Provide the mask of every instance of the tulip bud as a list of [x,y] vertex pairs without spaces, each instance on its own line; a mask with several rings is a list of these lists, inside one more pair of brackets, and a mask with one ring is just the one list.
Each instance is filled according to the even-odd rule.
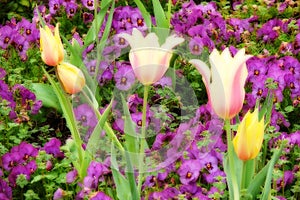
[[59,33],[59,27],[57,24],[54,31],[54,35],[48,26],[43,27],[45,28],[40,27],[40,46],[41,56],[44,63],[50,66],[56,66],[61,62],[63,61],[64,57],[64,52],[63,45],[60,38]]
[[75,66],[69,63],[63,62],[57,66],[57,74],[60,81],[65,91],[70,94],[74,94],[80,92],[85,85],[85,78],[81,70]]
[[239,158],[240,159],[244,161],[251,160],[249,159],[254,159],[258,154],[261,148],[263,140],[264,134],[264,116],[259,122],[258,115],[258,109],[255,109],[253,113],[247,112],[242,121],[239,125],[238,128],[237,133],[234,138],[233,141],[233,145],[236,153]]

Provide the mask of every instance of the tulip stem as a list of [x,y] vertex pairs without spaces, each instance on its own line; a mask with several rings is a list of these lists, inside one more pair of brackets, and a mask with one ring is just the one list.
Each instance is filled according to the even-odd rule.
[[[229,160],[229,173],[230,173],[233,190],[233,198],[235,200],[239,200],[239,190],[237,181],[235,168],[234,163],[234,154],[232,140],[231,129],[230,125],[230,121],[229,119],[225,119],[225,127],[227,139],[227,145],[228,151],[227,155]],[[230,198],[231,200],[232,198],[232,197]]]
[[139,167],[138,184],[138,190],[141,197],[141,189],[143,178],[144,162],[145,146],[146,138],[145,140],[146,132],[146,118],[147,104],[149,89],[149,85],[145,85],[144,88],[143,106],[142,111],[142,125],[141,132],[140,147],[139,158],[140,156],[139,163]]
[[248,161],[243,161],[242,174],[241,185],[241,189],[242,191],[245,187],[245,184],[246,174],[247,176],[246,171],[246,162]]

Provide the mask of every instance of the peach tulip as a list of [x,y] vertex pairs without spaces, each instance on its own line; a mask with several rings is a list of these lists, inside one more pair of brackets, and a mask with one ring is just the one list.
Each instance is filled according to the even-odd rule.
[[127,40],[131,47],[129,55],[129,59],[133,69],[135,75],[140,82],[145,85],[149,85],[156,82],[160,80],[167,70],[168,69],[170,60],[172,56],[172,48],[178,45],[184,41],[184,39],[173,35],[169,36],[164,44],[160,46],[158,38],[155,33],[150,33],[144,37],[142,33],[137,29],[133,29],[132,35],[124,33],[120,34],[119,36]]
[[239,158],[240,159],[244,161],[256,158],[261,148],[263,142],[264,132],[264,118],[262,118],[259,122],[258,115],[258,109],[255,109],[253,113],[247,112],[242,121],[239,125],[238,128],[237,133],[233,140],[233,145],[236,153]]
[[57,24],[54,31],[54,35],[53,33],[48,26],[43,27],[45,28],[40,27],[40,46],[41,56],[44,63],[50,66],[56,66],[61,62],[63,61],[64,57],[64,51],[60,36],[59,35],[59,28],[58,24]]
[[194,65],[201,74],[204,84],[205,84],[209,99],[209,101],[215,113],[220,117],[224,119],[230,119],[234,117],[241,110],[245,96],[245,92],[244,87],[248,72],[246,65],[246,61],[252,56],[248,55],[245,55],[245,49],[240,49],[234,57],[231,56],[228,47],[220,54],[215,48],[209,56],[209,60],[211,67],[210,69],[203,61],[196,59],[190,60],[190,63]]
[[75,66],[69,63],[63,62],[57,66],[57,74],[60,81],[65,91],[70,94],[74,94],[80,92],[85,85],[85,78],[81,70]]

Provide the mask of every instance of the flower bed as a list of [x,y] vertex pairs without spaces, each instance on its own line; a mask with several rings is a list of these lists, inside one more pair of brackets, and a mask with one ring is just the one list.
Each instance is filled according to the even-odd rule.
[[223,1],[219,2],[177,1],[102,1],[51,0],[31,2],[8,1],[0,10],[2,21],[0,27],[0,100],[1,104],[0,133],[0,199],[183,199],[298,199],[300,192],[299,150],[300,144],[299,118],[300,108],[300,15],[298,2],[289,0],[283,2],[267,1]]

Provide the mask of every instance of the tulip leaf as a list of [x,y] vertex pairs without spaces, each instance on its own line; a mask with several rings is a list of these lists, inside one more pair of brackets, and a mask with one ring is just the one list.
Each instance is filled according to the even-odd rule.
[[[99,149],[99,140],[101,140],[101,133],[103,129],[105,122],[106,122],[109,115],[111,111],[112,104],[112,100],[101,116],[99,116],[98,122],[91,135],[88,142],[86,149],[92,155],[94,155],[96,153],[97,149],[97,146]],[[98,112],[97,108],[96,110],[95,108],[95,112]]]
[[138,152],[138,146],[136,134],[136,124],[132,121],[128,106],[127,107],[127,103],[122,95],[121,95],[123,107],[124,117],[125,115],[124,122],[125,141],[125,145],[129,152],[136,153]]
[[60,114],[62,111],[59,102],[59,101],[51,86],[47,84],[39,83],[32,83],[32,87],[35,92],[36,98],[37,99],[42,101],[44,107],[53,108],[59,112]]
[[153,8],[156,21],[157,27],[162,28],[168,29],[170,25],[167,19],[164,11],[159,0],[152,0]]
[[113,143],[112,142],[111,151],[111,169],[114,181],[114,182],[116,186],[117,195],[118,199],[127,200],[132,200],[132,197],[130,191],[129,193],[130,189],[129,181],[120,173],[118,165],[116,159],[116,154],[117,154]]
[[139,9],[140,10],[145,22],[148,29],[151,30],[152,27],[151,16],[143,4],[140,0],[134,0],[135,3]]
[[[139,200],[140,198],[139,193],[137,189],[136,181],[134,173],[135,172],[132,165],[132,161],[131,159],[130,152],[127,151],[126,146],[125,148],[125,154],[127,167],[126,176],[129,182],[131,192],[133,199]],[[141,171],[140,173],[142,173]]]
[[96,15],[94,20],[93,21],[91,26],[87,33],[85,38],[84,39],[84,43],[85,47],[86,47],[98,39],[98,34],[100,30],[101,26],[102,25],[108,10],[110,4],[109,3],[105,4],[107,5],[101,4],[101,8],[100,12]]
[[[257,195],[258,195],[265,181],[265,188],[263,194],[264,194],[268,195],[270,191],[272,174],[273,174],[273,169],[275,164],[279,158],[281,154],[283,147],[283,145],[281,145],[280,149],[276,149],[271,159],[264,168],[263,167],[260,171],[254,178],[249,185],[247,189],[247,193],[253,195],[251,196],[255,199]],[[267,176],[267,180],[266,178]]]
[[277,149],[275,153],[273,155],[270,161],[270,165],[268,169],[267,174],[263,191],[262,198],[260,199],[264,200],[268,200],[269,199],[269,195],[271,190],[271,183],[273,175],[273,170],[275,165],[281,154],[284,144],[283,142],[280,147],[280,149]]

